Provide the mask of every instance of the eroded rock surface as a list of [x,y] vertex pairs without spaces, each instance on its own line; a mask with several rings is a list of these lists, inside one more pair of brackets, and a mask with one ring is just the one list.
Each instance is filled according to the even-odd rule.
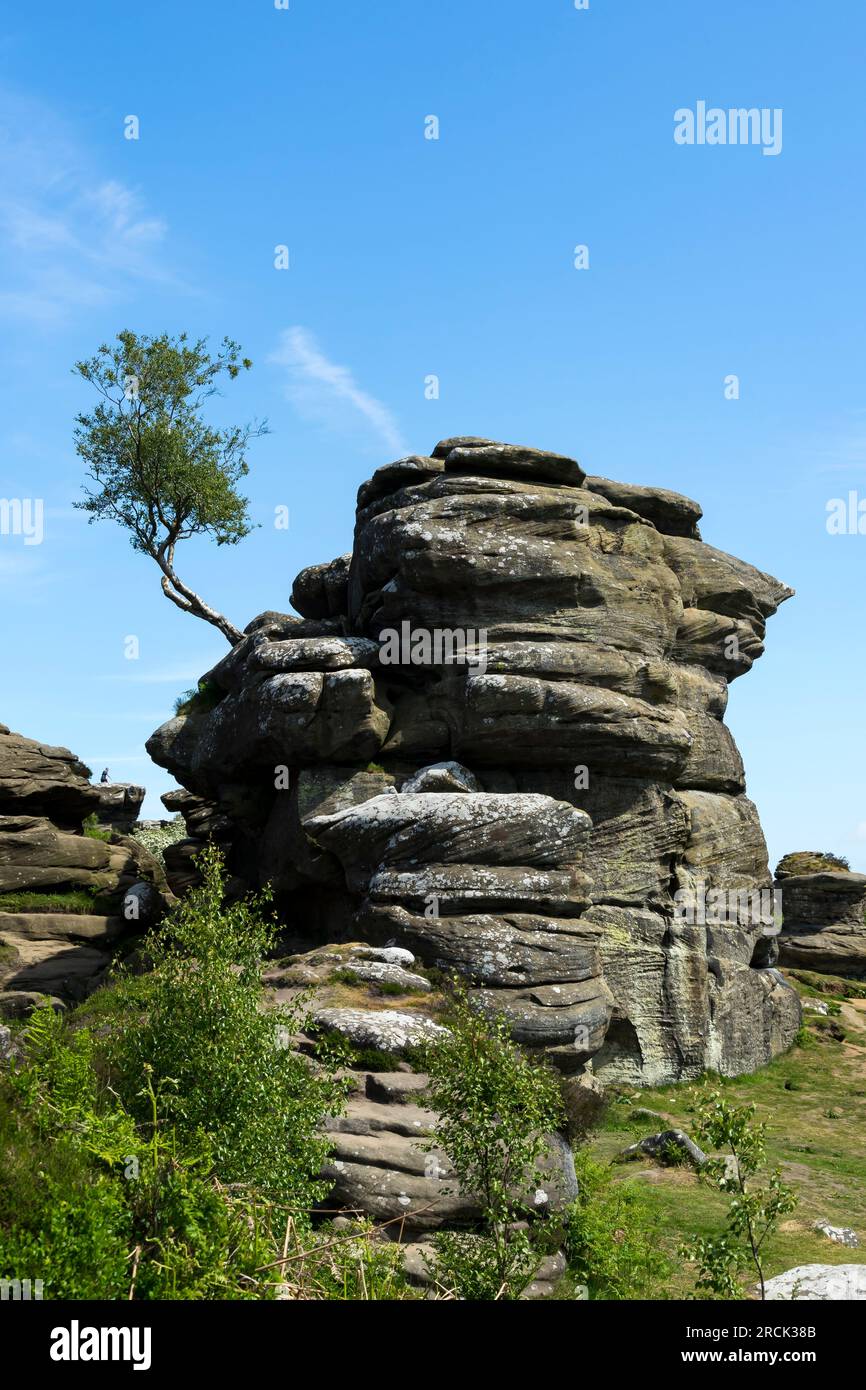
[[[160,865],[135,841],[108,828],[114,824],[125,824],[142,803],[143,789],[120,784],[92,786],[89,771],[70,751],[41,744],[0,726],[0,1014],[19,1017],[46,997],[59,1005],[85,997],[100,982],[119,942],[144,930],[162,912],[166,884]],[[95,816],[95,834],[83,834],[83,823]]]
[[780,892],[784,925],[779,938],[780,960],[785,966],[852,978],[866,978],[866,875],[838,868],[823,856],[804,852],[785,856],[776,869],[776,888]]
[[[228,854],[238,882],[273,885],[286,921],[325,941],[362,940],[408,948],[423,965],[462,974],[482,1005],[506,1013],[516,1039],[547,1051],[562,1069],[646,1084],[694,1076],[710,1066],[728,1074],[752,1070],[789,1045],[799,1024],[798,1000],[775,969],[775,941],[747,909],[719,924],[679,909],[708,891],[745,896],[772,888],[757,810],[746,797],[742,760],[723,721],[729,681],[747,672],[763,651],[766,621],[792,592],[772,577],[700,540],[698,503],[669,491],[590,476],[566,455],[463,436],[383,467],[359,491],[353,552],[297,576],[291,598],[301,616],[263,613],[206,678],[222,695],[213,710],[192,710],[159,728],[147,745],[154,759],[173,773]],[[195,838],[175,856],[188,869]]]
[[[327,1124],[331,1154],[323,1173],[334,1184],[323,1205],[330,1212],[338,1205],[348,1212],[364,1212],[378,1221],[392,1223],[392,1238],[411,1238],[414,1233],[474,1225],[482,1215],[478,1201],[462,1191],[448,1157],[435,1143],[436,1115],[423,1105],[423,1090],[429,1078],[419,1073],[368,1074],[363,1089],[349,1098],[344,1113]],[[542,1185],[514,1195],[527,1216],[542,1218],[562,1209],[578,1194],[571,1146],[559,1135],[550,1135],[539,1163]],[[387,1089],[395,1079],[413,1083],[411,1089]]]

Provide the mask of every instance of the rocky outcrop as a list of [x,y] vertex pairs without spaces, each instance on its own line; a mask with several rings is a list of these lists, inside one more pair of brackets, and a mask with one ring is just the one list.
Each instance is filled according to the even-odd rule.
[[804,852],[785,856],[776,869],[776,888],[781,896],[783,927],[779,939],[780,961],[785,966],[852,978],[866,978],[866,875],[837,867],[838,861],[823,855]]
[[0,727],[0,1014],[19,1016],[45,996],[59,1004],[83,998],[100,982],[118,944],[153,922],[163,907],[164,876],[158,863],[132,840],[99,826],[100,821],[122,819],[141,803],[138,794],[106,796],[107,787],[90,785],[88,769],[66,749],[49,747]]
[[[286,920],[323,940],[360,939],[409,948],[423,963],[465,976],[480,1004],[508,1015],[515,1038],[545,1051],[563,1070],[649,1083],[697,1075],[709,1066],[729,1074],[753,1069],[789,1045],[799,1023],[799,1004],[776,970],[773,933],[752,902],[772,886],[757,812],[746,796],[742,761],[723,721],[729,681],[747,672],[762,652],[766,621],[792,592],[774,578],[700,540],[698,503],[668,491],[588,476],[574,459],[544,451],[464,436],[382,467],[359,490],[353,553],[298,575],[291,592],[300,616],[263,613],[206,678],[216,706],[190,709],[155,732],[147,747],[213,818],[239,883],[272,883]],[[705,910],[707,895],[731,899],[725,914]]]
[[95,813],[100,824],[127,835],[137,823],[146,793],[145,787],[127,783],[108,782],[96,785],[100,800]]

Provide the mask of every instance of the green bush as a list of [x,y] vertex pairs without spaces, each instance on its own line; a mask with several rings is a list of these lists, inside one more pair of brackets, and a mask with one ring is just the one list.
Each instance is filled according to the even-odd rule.
[[410,995],[416,992],[411,988],[392,981],[383,981],[367,980],[358,975],[351,967],[341,967],[334,970],[331,975],[331,983],[341,983],[352,987],[365,988],[372,994],[376,995],[397,997]]
[[111,841],[112,837],[112,832],[110,828],[103,827],[100,823],[97,815],[94,811],[82,822],[82,832],[86,837],[102,841],[107,843]]
[[810,851],[788,853],[780,860],[776,870],[776,875],[779,879],[822,872],[851,871],[848,859],[832,852]]
[[528,1233],[517,1224],[529,1211],[529,1194],[545,1181],[538,1165],[547,1149],[547,1136],[562,1121],[562,1102],[557,1076],[542,1063],[533,1061],[512,1042],[505,1017],[487,1018],[472,1006],[463,987],[456,987],[448,1016],[449,1036],[423,1049],[430,1080],[426,1101],[436,1115],[435,1144],[447,1154],[463,1192],[476,1198],[482,1213],[482,1230],[477,1233],[438,1233],[434,1240],[437,1278],[461,1297],[488,1300],[517,1298],[533,1277],[539,1258]]
[[207,1136],[199,1135],[195,1145],[180,1146],[176,1132],[163,1123],[151,1074],[145,1070],[142,1091],[150,1121],[138,1125],[101,1076],[96,1040],[86,1027],[73,1028],[50,1008],[35,1011],[24,1033],[25,1059],[7,1078],[0,1115],[14,1139],[3,1158],[3,1201],[0,1205],[0,1260],[9,1277],[41,1278],[50,1298],[263,1298],[274,1292],[275,1273],[263,1278],[255,1273],[275,1255],[275,1239],[266,1207],[264,1220],[251,1219],[256,1204],[247,1193],[233,1194],[216,1177]]
[[203,880],[172,911],[148,940],[147,949],[151,964],[146,1012],[134,1022],[114,1027],[107,1045],[108,1060],[121,1098],[138,1120],[147,1118],[140,1080],[150,1067],[164,1116],[184,1144],[205,1133],[211,1146],[215,1168],[223,1181],[248,1183],[269,1200],[307,1209],[328,1190],[317,1177],[328,1147],[317,1131],[324,1117],[340,1109],[345,1090],[326,1070],[314,1072],[308,1062],[285,1045],[302,1024],[302,1010],[295,1006],[261,1010],[261,961],[273,944],[277,925],[267,918],[268,898],[224,903],[225,877],[218,849],[209,845],[196,860]]
[[660,1249],[658,1223],[639,1184],[633,1181],[618,1179],[609,1166],[594,1159],[586,1149],[580,1149],[575,1156],[579,1195],[566,1214],[565,1247],[571,1273],[576,1282],[587,1286],[592,1298],[614,1300],[658,1298],[670,1271],[669,1262]]
[[0,1084],[0,1278],[42,1279],[44,1299],[102,1300],[124,1298],[127,1290],[131,1219],[118,1179],[100,1171],[92,1156],[61,1131],[52,1133],[49,1143],[44,1129],[24,1107],[7,1077]]
[[[281,1277],[280,1251],[289,1220],[298,1241],[317,1242],[310,1228],[310,1207],[327,1189],[317,1176],[328,1146],[317,1131],[324,1117],[341,1106],[344,1090],[324,1067],[315,1068],[284,1045],[300,1021],[294,1011],[261,1012],[260,960],[274,933],[260,902],[223,905],[223,875],[219,854],[211,848],[202,857],[203,882],[150,939],[151,974],[125,977],[99,991],[78,1013],[63,1017],[46,1008],[35,1011],[22,1034],[24,1057],[0,1081],[0,1277],[42,1279],[46,1298],[227,1299],[272,1297]],[[384,1259],[367,1238],[358,1253],[336,1261],[371,1290],[384,1288]]]

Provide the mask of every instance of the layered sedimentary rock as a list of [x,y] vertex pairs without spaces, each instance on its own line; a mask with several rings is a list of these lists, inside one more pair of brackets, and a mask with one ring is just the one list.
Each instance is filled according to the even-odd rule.
[[790,1044],[799,1022],[797,999],[778,974],[766,925],[738,907],[722,921],[693,907],[711,892],[743,897],[772,888],[758,813],[745,795],[743,764],[723,720],[729,681],[745,673],[763,650],[766,620],[791,592],[775,579],[700,540],[698,504],[673,492],[586,476],[574,459],[539,450],[462,437],[383,467],[360,488],[353,552],[299,574],[291,594],[300,617],[265,612],[205,679],[218,698],[168,722],[147,744],[153,758],[172,772],[219,831],[239,881],[273,884],[285,915],[328,941],[343,938],[407,946],[423,963],[463,974],[481,1005],[506,1013],[516,1039],[544,1050],[566,1071],[592,1065],[600,1076],[650,1082],[693,1076],[709,1066],[730,1074],[754,1068]]
[[842,869],[822,855],[805,853],[787,854],[776,869],[776,887],[781,896],[784,924],[779,939],[780,959],[785,966],[856,978],[866,978],[866,875]]
[[[68,750],[40,744],[0,725],[0,1013],[12,1015],[26,1012],[40,995],[62,1003],[81,999],[100,982],[119,942],[149,926],[162,908],[164,879],[160,866],[133,840],[96,825],[127,819],[133,807],[140,804],[139,788],[91,786],[89,769]],[[95,833],[83,833],[85,819],[94,827]]]

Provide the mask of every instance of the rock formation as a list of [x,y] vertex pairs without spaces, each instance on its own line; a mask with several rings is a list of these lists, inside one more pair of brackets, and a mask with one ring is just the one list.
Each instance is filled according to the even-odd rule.
[[[123,784],[91,785],[89,769],[66,749],[43,745],[0,726],[0,1014],[11,1016],[24,1013],[43,995],[60,1004],[82,998],[99,983],[119,941],[144,930],[160,911],[165,880],[159,864],[132,840],[100,826],[126,822],[141,803],[144,790]],[[82,829],[88,820],[90,833]]]
[[806,852],[785,855],[776,870],[776,887],[781,895],[783,926],[779,939],[780,960],[784,966],[855,978],[866,978],[866,875],[842,869],[831,857]]
[[[757,811],[745,795],[742,761],[723,721],[729,681],[747,672],[762,652],[766,620],[791,592],[775,579],[700,540],[698,504],[673,492],[586,476],[576,461],[554,453],[462,437],[380,468],[359,490],[353,553],[301,572],[291,592],[299,617],[267,611],[204,679],[208,695],[154,733],[147,749],[187,790],[168,797],[170,810],[193,809],[226,848],[239,884],[272,883],[287,922],[314,941],[360,940],[409,948],[421,963],[464,975],[481,1005],[506,1013],[516,1039],[545,1050],[562,1069],[648,1084],[693,1076],[710,1067],[731,1074],[755,1068],[789,1045],[800,1022],[797,998],[774,968],[774,939],[743,901],[772,886]],[[711,893],[731,895],[738,906],[721,921],[699,906]],[[176,851],[188,868],[195,841]]]

